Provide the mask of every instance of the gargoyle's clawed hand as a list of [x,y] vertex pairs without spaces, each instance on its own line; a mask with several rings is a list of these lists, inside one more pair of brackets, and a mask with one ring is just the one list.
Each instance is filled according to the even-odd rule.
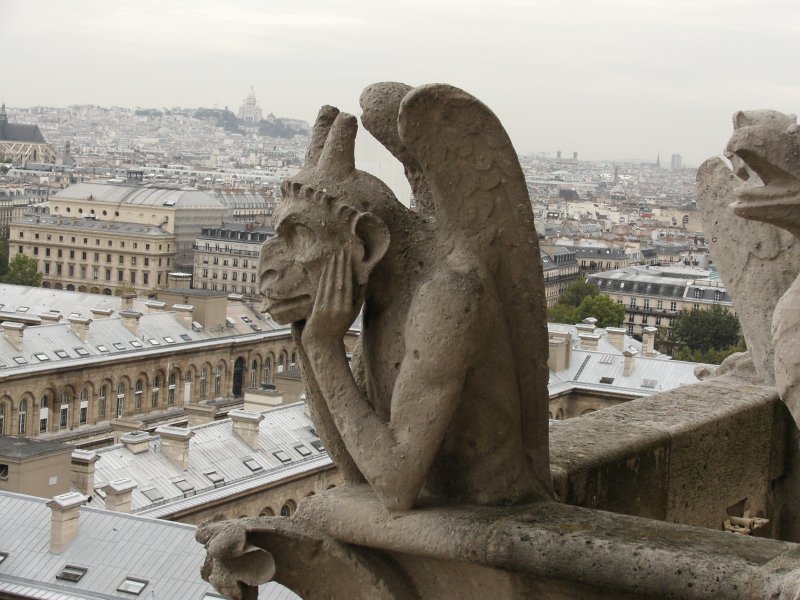
[[314,342],[337,342],[342,340],[354,318],[356,310],[354,306],[354,285],[352,253],[350,247],[346,246],[333,253],[324,268],[320,280],[315,303],[312,313],[305,325],[302,336],[304,344],[313,346]]
[[196,540],[206,546],[207,556],[201,571],[202,578],[212,584],[216,590],[229,600],[244,600],[244,586],[256,587],[271,580],[275,573],[275,561],[270,553],[249,543],[247,539],[247,526],[249,519],[244,519],[225,521],[223,515],[216,515],[212,520],[200,526],[196,533]]

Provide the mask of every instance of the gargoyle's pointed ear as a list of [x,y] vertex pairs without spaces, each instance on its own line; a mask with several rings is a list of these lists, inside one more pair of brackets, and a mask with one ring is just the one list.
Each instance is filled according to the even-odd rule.
[[339,113],[332,125],[317,165],[318,170],[344,178],[355,170],[354,148],[356,135],[358,126],[356,118],[352,115],[345,113]]
[[318,162],[331,128],[340,111],[336,108],[330,105],[326,105],[321,107],[314,125],[310,142],[305,159],[305,165],[311,167],[316,166]]
[[352,224],[352,232],[360,243],[353,255],[353,267],[356,283],[360,285],[366,284],[370,274],[374,268],[387,252],[390,241],[390,233],[384,222],[376,216],[368,212],[359,214]]

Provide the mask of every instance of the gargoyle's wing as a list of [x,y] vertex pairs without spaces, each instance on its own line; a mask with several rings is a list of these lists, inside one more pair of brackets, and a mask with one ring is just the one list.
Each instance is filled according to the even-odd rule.
[[522,432],[533,474],[544,494],[552,493],[548,454],[548,378],[547,355],[548,341],[543,280],[538,243],[526,182],[512,143],[497,117],[482,102],[460,89],[445,84],[430,84],[413,89],[401,101],[399,115],[399,136],[402,144],[416,159],[431,189],[435,210],[435,218],[441,241],[456,240],[485,266],[501,301],[514,359],[522,413]]
[[362,123],[367,130],[403,164],[405,175],[412,189],[418,212],[424,216],[433,216],[433,202],[430,188],[419,164],[415,158],[405,147],[400,139],[397,121],[402,100],[412,89],[410,85],[394,82],[379,82],[371,85],[364,89],[360,97],[360,104],[363,112],[361,118]]

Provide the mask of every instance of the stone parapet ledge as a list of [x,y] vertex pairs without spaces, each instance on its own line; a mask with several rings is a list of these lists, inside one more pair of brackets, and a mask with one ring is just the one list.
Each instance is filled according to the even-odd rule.
[[730,507],[744,500],[750,515],[768,517],[772,522],[765,535],[775,536],[779,515],[774,514],[771,483],[783,475],[790,416],[773,388],[748,383],[742,380],[725,376],[625,403],[577,418],[557,423],[550,427],[551,467],[557,496],[565,503],[661,520],[720,529]]
[[792,582],[791,572],[800,569],[800,555],[797,545],[786,542],[742,536],[553,503],[506,508],[450,507],[424,507],[403,513],[393,513],[384,508],[367,487],[340,488],[306,500],[292,520],[342,542],[390,554],[413,581],[421,598],[436,597],[436,584],[418,566],[429,563],[448,573],[459,597],[481,597],[467,592],[488,576],[503,574],[513,579],[511,597],[520,598],[548,589],[547,598],[668,598],[709,599],[768,598]]

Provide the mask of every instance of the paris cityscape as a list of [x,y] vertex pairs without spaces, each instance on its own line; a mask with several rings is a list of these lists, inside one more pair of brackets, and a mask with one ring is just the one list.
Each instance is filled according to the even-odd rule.
[[[245,0],[190,6],[179,1],[115,9],[85,0],[86,19],[73,25],[86,39],[63,42],[71,63],[30,53],[31,66],[53,60],[50,87],[11,60],[0,98],[0,510],[15,517],[0,521],[0,599],[189,598],[517,598],[545,592],[555,598],[686,598],[791,597],[800,535],[794,385],[793,282],[800,272],[791,217],[742,210],[742,188],[793,202],[800,173],[794,145],[796,89],[770,78],[786,76],[782,61],[771,75],[748,66],[756,83],[743,91],[728,82],[737,67],[721,64],[702,75],[670,41],[692,19],[670,3],[655,1],[633,9],[615,0],[604,10],[577,0],[577,12],[510,1],[462,6],[444,0],[420,7],[420,28],[406,11],[347,2],[335,13],[325,6],[277,11]],[[365,247],[345,271],[352,315],[333,346],[315,317],[320,304],[337,324],[332,265],[312,266],[322,227],[343,227]],[[744,0],[737,15],[712,0],[695,9],[687,43],[697,56],[743,35],[754,15],[770,12]],[[314,242],[291,242],[298,220],[344,202],[368,206],[360,194],[380,179],[418,235],[392,223],[381,205],[339,211],[339,224],[300,224]],[[42,11],[42,31],[57,43],[69,11],[55,3],[13,1],[0,9],[6,51],[22,39],[21,23]],[[287,304],[311,300],[310,317],[284,319],[276,263],[321,280]],[[492,179],[484,223],[467,244],[447,218],[469,220],[472,200],[447,198]],[[475,259],[493,305],[461,301]],[[776,25],[774,41],[753,32],[765,55],[786,44],[793,27]],[[442,265],[451,265],[459,283],[436,291]],[[398,82],[364,89],[381,66]],[[497,282],[503,278],[529,314],[522,315]],[[313,46],[322,31],[337,31],[330,48]],[[192,54],[188,24],[207,39]],[[531,464],[550,471],[525,488]],[[95,56],[95,71],[65,72]],[[471,47],[486,21],[484,53]],[[442,37],[463,60],[440,54]],[[519,219],[498,198],[518,200]],[[391,112],[389,141],[378,122]],[[518,443],[522,467],[507,461]],[[778,2],[788,24],[797,11]],[[346,174],[324,188],[329,173]],[[409,271],[390,271],[390,259]]]

